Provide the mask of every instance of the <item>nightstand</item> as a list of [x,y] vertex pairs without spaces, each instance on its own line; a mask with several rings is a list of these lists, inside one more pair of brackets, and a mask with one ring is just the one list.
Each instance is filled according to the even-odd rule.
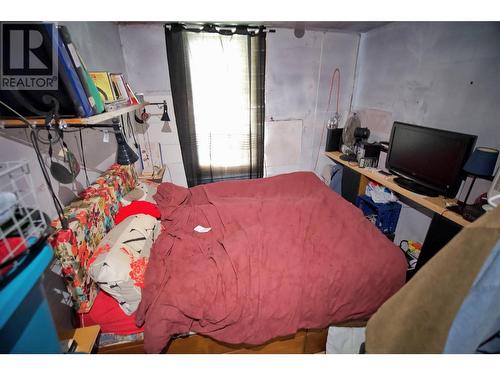
[[90,354],[95,346],[98,336],[100,332],[100,325],[94,325],[88,327],[78,328],[70,331],[62,335],[61,340],[73,338],[76,342],[77,346],[75,353],[86,353]]

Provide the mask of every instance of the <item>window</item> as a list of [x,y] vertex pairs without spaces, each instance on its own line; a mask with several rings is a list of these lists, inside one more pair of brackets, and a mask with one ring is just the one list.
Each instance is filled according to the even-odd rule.
[[247,33],[234,33],[227,35],[216,32],[196,32],[188,31],[181,27],[166,30],[167,44],[167,52],[174,107],[187,181],[189,186],[226,179],[263,177],[264,123],[264,80],[265,58],[265,34],[261,32],[254,35]]
[[247,41],[245,36],[237,35],[226,37],[212,33],[188,33],[191,81],[195,127],[198,141],[197,145],[198,161],[202,168],[210,167],[223,168],[241,167],[249,164],[248,141],[250,134],[249,120],[250,112],[248,100],[250,83],[248,77]]

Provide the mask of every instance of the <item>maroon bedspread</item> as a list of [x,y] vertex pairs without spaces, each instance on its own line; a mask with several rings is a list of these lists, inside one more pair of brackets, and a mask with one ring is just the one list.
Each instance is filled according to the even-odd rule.
[[[300,172],[257,180],[231,181],[198,186],[188,190],[169,183],[161,184],[155,197],[162,214],[163,232],[154,244],[146,274],[142,300],[137,313],[137,323],[145,326],[145,348],[147,352],[161,352],[173,334],[194,331],[227,343],[261,344],[275,337],[289,335],[303,328],[321,328],[333,323],[368,317],[404,284],[406,263],[401,251],[387,239],[352,205],[330,190],[312,173]],[[205,234],[193,230],[198,225],[212,229]]]

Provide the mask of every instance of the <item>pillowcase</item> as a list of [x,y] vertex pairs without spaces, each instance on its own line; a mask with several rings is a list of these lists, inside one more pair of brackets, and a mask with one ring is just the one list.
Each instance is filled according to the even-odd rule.
[[115,217],[115,224],[119,224],[126,218],[133,215],[140,214],[146,214],[158,219],[161,215],[160,212],[155,204],[145,201],[132,201],[129,205],[121,207]]
[[126,315],[115,299],[103,290],[100,290],[97,294],[91,309],[88,313],[80,314],[81,324],[80,326],[85,327],[93,325],[100,325],[102,333],[112,333],[118,335],[129,335],[144,331],[144,328],[138,327],[135,322],[135,314]]
[[145,195],[145,193],[140,187],[136,187],[125,195],[122,199],[122,203],[123,205],[127,205],[131,203],[133,201],[141,200]]
[[156,239],[160,231],[161,224],[152,215],[138,214],[126,218],[112,229],[102,240],[88,261],[88,273],[101,289],[117,300],[122,310],[128,315],[132,314],[137,308],[141,300],[141,290],[144,285],[144,273],[146,269],[152,244]]
[[148,180],[142,180],[139,185],[140,188],[144,191],[145,195],[139,200],[142,200],[147,201],[153,203],[157,204],[156,203],[155,199],[153,198],[157,191],[159,184]]

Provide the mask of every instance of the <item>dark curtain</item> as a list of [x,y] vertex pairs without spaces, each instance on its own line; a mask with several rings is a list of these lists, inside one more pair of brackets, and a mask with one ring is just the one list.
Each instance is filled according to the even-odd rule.
[[[263,28],[252,29],[241,26],[236,27],[229,31],[220,29],[210,25],[205,25],[203,29],[191,30],[182,24],[165,25],[168,63],[172,95],[181,150],[187,181],[189,187],[207,183],[230,179],[250,179],[263,177],[264,163],[265,74],[266,46],[266,34]],[[247,95],[248,109],[248,130],[245,134],[245,139],[233,140],[238,143],[231,146],[244,150],[246,161],[240,165],[224,166],[220,163],[212,163],[211,156],[209,163],[200,164],[201,155],[198,155],[199,145],[203,145],[205,151],[209,148],[210,156],[216,147],[221,147],[221,140],[224,135],[201,132],[196,133],[195,113],[190,68],[190,50],[188,33],[199,32],[217,33],[222,38],[231,38],[232,34],[243,35],[247,40],[248,93],[228,93],[232,95]],[[218,98],[218,87],[213,87],[213,96],[210,100],[214,113],[220,113],[225,110],[225,102],[223,98]],[[233,142],[229,134],[226,138],[229,143]],[[210,55],[205,57],[210,60]]]

